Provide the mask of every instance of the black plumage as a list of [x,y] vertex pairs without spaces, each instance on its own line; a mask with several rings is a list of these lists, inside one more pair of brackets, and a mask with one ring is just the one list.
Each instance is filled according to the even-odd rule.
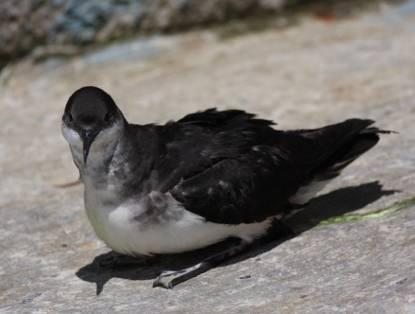
[[136,145],[141,147],[137,160],[145,160],[147,170],[136,184],[140,185],[145,181],[149,182],[152,174],[157,173],[156,183],[163,192],[170,192],[188,210],[213,222],[230,224],[249,223],[261,221],[270,216],[286,213],[290,198],[303,186],[315,180],[326,180],[334,177],[348,164],[377,143],[380,130],[369,126],[374,122],[370,120],[352,119],[334,125],[312,130],[278,131],[272,128],[273,121],[258,119],[253,115],[239,110],[218,111],[214,108],[204,111],[188,115],[176,122],[170,122],[165,125],[129,125],[130,137],[137,141]]

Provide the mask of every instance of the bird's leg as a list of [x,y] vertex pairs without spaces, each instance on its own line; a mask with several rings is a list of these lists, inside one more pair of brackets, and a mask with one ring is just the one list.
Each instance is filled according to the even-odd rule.
[[[253,243],[240,239],[238,243],[233,243],[231,246],[219,253],[207,258],[201,262],[193,266],[177,271],[163,271],[153,283],[153,287],[173,288],[173,287],[213,268],[247,249]],[[289,238],[294,237],[296,234],[291,227],[284,222],[278,219],[273,221],[272,227],[268,232],[268,236],[263,239],[265,241],[272,241],[276,239]],[[260,238],[257,242],[262,242]]]
[[117,253],[113,251],[111,251],[106,257],[99,262],[99,266],[105,268],[113,268],[131,266],[143,266],[147,265],[153,260],[154,256],[148,256],[144,255],[136,256],[130,256]]
[[205,272],[213,268],[219,264],[236,255],[245,250],[251,243],[240,239],[239,243],[235,244],[221,252],[217,254],[207,258],[201,262],[195,265],[181,270],[175,271],[163,271],[156,279],[153,283],[153,287],[161,287],[165,288],[170,289],[178,284],[188,280],[195,277],[200,274]]

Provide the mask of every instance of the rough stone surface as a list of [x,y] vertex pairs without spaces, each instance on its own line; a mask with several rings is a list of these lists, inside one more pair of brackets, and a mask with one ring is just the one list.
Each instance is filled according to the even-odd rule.
[[[35,66],[26,61],[5,69],[1,75],[0,110],[0,165],[1,173],[0,210],[0,313],[161,313],[415,313],[415,205],[381,217],[341,224],[318,225],[319,220],[350,212],[366,213],[415,195],[415,180],[415,70],[414,1],[398,7],[383,6],[381,11],[363,13],[346,20],[304,18],[297,25],[283,29],[273,29],[222,40],[212,31],[199,31],[184,35],[129,42],[65,61],[52,59]],[[181,285],[170,291],[151,288],[151,281],[162,267],[177,267],[187,257],[166,258],[155,266],[113,272],[100,270],[92,262],[108,250],[95,237],[83,211],[81,186],[58,188],[57,184],[77,179],[67,146],[60,134],[60,118],[67,98],[76,88],[88,84],[98,85],[110,91],[131,122],[163,122],[194,110],[215,106],[222,108],[242,108],[279,122],[278,128],[303,128],[314,127],[352,117],[367,117],[375,119],[379,127],[395,130],[400,134],[384,136],[379,145],[348,168],[341,177],[327,187],[305,212],[290,223],[303,232],[294,238],[265,246]]]
[[31,51],[34,47],[42,45],[60,45],[64,44],[83,45],[105,41],[130,35],[137,32],[162,31],[180,29],[192,26],[215,22],[221,22],[234,17],[241,17],[254,12],[276,12],[287,2],[284,0],[159,0],[20,0],[2,0],[0,4],[0,61],[13,59]]

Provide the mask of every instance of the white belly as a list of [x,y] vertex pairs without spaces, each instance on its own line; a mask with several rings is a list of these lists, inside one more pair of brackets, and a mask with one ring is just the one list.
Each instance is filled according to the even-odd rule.
[[267,230],[271,223],[271,219],[258,223],[234,225],[228,225],[206,222],[203,218],[184,209],[169,195],[168,208],[161,213],[148,213],[140,201],[128,201],[115,208],[103,207],[97,197],[86,196],[86,208],[89,219],[97,235],[112,249],[117,252],[129,255],[173,253],[177,253],[201,248],[220,241],[230,237],[238,237],[250,242],[264,234]]

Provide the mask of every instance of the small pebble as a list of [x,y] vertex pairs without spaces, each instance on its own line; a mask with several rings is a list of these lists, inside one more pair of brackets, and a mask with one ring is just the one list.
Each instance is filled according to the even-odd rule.
[[243,275],[245,276],[240,276],[239,279],[250,279],[251,277],[251,275]]

